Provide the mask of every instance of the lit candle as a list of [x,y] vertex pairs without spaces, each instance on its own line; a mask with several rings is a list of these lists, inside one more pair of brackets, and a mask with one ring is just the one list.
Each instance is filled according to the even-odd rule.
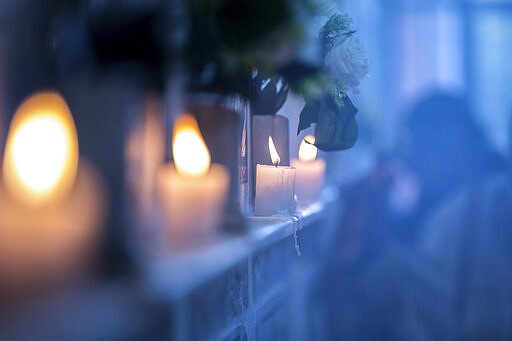
[[293,214],[295,210],[294,190],[295,176],[295,170],[293,167],[279,166],[280,158],[270,135],[268,141],[272,161],[274,165],[257,165],[256,174],[255,214],[258,216],[268,216],[276,214]]
[[163,165],[158,172],[158,190],[169,241],[172,245],[185,244],[195,239],[207,237],[213,235],[222,221],[226,201],[229,182],[229,173],[225,167],[219,164],[210,164],[210,153],[204,142],[196,121],[191,115],[182,115],[175,121],[172,146],[174,161],[174,165]]
[[309,135],[303,139],[299,148],[299,159],[293,159],[291,165],[296,168],[296,173],[295,190],[297,197],[299,206],[304,206],[318,200],[324,182],[325,164],[324,160],[320,159],[316,159],[317,153],[317,147],[314,146],[315,140],[315,136]]
[[10,291],[22,291],[28,287],[46,288],[82,276],[92,259],[104,213],[104,203],[98,175],[88,163],[79,160],[77,134],[71,113],[67,105],[60,95],[54,92],[43,92],[31,96],[19,107],[12,120],[7,140],[3,163],[2,184],[0,188],[0,285]]

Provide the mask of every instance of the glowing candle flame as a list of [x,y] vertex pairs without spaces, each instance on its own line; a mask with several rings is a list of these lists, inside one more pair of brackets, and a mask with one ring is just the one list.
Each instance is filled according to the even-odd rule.
[[307,135],[302,141],[299,148],[299,152],[298,154],[301,161],[309,162],[315,160],[317,155],[317,147],[314,145],[315,141],[315,137],[311,135]]
[[280,162],[280,158],[275,146],[273,140],[271,136],[270,135],[268,141],[269,149],[270,153],[272,162],[275,166],[278,166]]
[[75,125],[70,111],[64,99],[57,92],[41,92],[30,97],[23,102],[15,113],[11,123],[7,140],[3,165],[3,178],[5,187],[11,195],[28,204],[36,206],[56,201],[69,193],[74,185],[78,166],[78,143]]
[[178,117],[174,125],[173,144],[173,155],[176,168],[179,174],[186,177],[196,177],[204,175],[208,172],[210,165],[210,154],[201,134],[196,120],[190,115],[186,114]]

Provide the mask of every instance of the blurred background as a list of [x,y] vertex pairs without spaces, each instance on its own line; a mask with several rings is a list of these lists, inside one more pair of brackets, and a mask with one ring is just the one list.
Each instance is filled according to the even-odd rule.
[[[512,1],[468,1],[347,1],[344,6],[353,14],[371,61],[371,71],[359,95],[361,134],[356,146],[341,157],[345,164],[360,163],[365,175],[346,186],[347,205],[340,233],[340,260],[344,273],[333,286],[339,289],[338,315],[333,314],[336,336],[342,339],[510,339],[510,300],[507,288],[510,278],[510,213],[509,161],[511,104],[506,90],[509,80],[507,30]],[[360,155],[372,155],[363,161]]]
[[[168,302],[145,287],[138,255],[132,253],[138,235],[129,228],[139,224],[133,216],[133,200],[127,192],[126,142],[141,118],[140,112],[166,111],[160,126],[169,127],[169,117],[182,108],[187,72],[181,63],[186,57],[182,50],[192,25],[185,17],[187,2],[178,0],[72,1],[0,0],[0,149],[4,149],[10,119],[24,98],[41,89],[58,89],[67,101],[76,123],[81,155],[94,162],[103,180],[108,211],[94,276],[97,280],[84,291],[46,300],[31,292],[28,306],[2,294],[0,337],[29,339],[41,331],[56,339],[79,335],[79,339],[237,339],[298,339],[352,340],[512,339],[512,184],[510,176],[512,96],[508,93],[512,80],[512,0],[349,0],[329,2],[327,8],[349,14],[368,55],[370,69],[357,94],[350,95],[358,110],[359,137],[353,149],[320,153],[328,162],[328,183],[340,194],[324,218],[331,231],[328,253],[318,260],[312,292],[293,291],[291,301],[314,300],[317,312],[304,320],[284,319],[259,311],[243,316],[253,322],[268,319],[273,323],[267,334],[251,334],[246,328],[223,337],[206,337],[202,334],[173,332],[182,321]],[[215,289],[217,285],[242,292],[247,285],[229,285],[234,275],[230,273],[205,290],[217,293],[218,304],[245,305]],[[295,123],[304,101],[291,95],[281,110]],[[292,321],[305,321],[308,333],[273,333]],[[185,306],[202,307],[207,301],[199,291]],[[52,316],[50,326],[66,320],[56,333],[41,316]],[[315,37],[319,23],[302,28]],[[169,155],[168,143],[156,153]],[[70,310],[78,314],[68,320],[63,318]],[[293,152],[295,126],[290,126]],[[158,137],[170,142],[169,132]],[[305,48],[305,56],[314,53]]]

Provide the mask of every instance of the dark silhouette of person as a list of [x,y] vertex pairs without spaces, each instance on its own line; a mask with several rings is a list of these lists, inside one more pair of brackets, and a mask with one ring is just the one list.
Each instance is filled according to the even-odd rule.
[[462,189],[474,186],[491,175],[505,171],[507,167],[505,159],[494,150],[491,146],[469,107],[467,100],[462,97],[438,91],[431,94],[419,101],[409,115],[405,124],[408,135],[408,144],[404,158],[405,163],[415,176],[419,187],[419,194],[417,203],[403,221],[396,221],[399,237],[406,241],[413,241],[418,235],[421,223],[447,198]]
[[[484,293],[494,305],[500,296],[486,294],[505,291],[501,285],[494,290],[487,290],[488,285],[474,280],[481,278],[466,265],[473,264],[480,270],[487,269],[492,276],[501,272],[491,269],[488,261],[500,259],[498,255],[486,257],[493,240],[489,234],[483,234],[485,224],[480,224],[467,233],[463,228],[478,219],[467,212],[477,213],[474,202],[492,202],[486,193],[473,189],[481,187],[496,175],[504,173],[507,167],[505,160],[491,146],[464,98],[441,92],[433,92],[417,103],[407,117],[404,127],[408,134],[408,144],[404,154],[382,157],[370,174],[344,191],[345,201],[345,212],[340,223],[337,239],[337,261],[330,272],[333,283],[329,290],[333,313],[332,332],[335,338],[374,339],[418,338],[423,335],[433,339],[448,339],[460,336],[476,336],[470,314],[488,312],[475,298]],[[475,244],[474,239],[468,238],[468,233],[487,238],[488,242]],[[390,203],[397,186],[401,187],[402,199]],[[480,335],[498,335],[486,331]],[[506,306],[501,305],[500,311],[506,310]],[[477,258],[486,260],[475,263]]]
[[417,319],[409,325],[421,326],[416,330],[432,339],[445,338],[489,340],[494,339],[510,339],[512,335],[512,295],[509,289],[512,284],[512,224],[512,188],[507,163],[488,143],[464,99],[446,94],[437,93],[420,102],[408,119],[411,148],[406,159],[409,166],[417,176],[421,189],[421,194],[415,212],[410,216],[409,223],[416,228],[410,255],[418,260],[415,264],[417,276],[414,291],[414,300],[408,301],[409,313],[405,318],[410,321]]

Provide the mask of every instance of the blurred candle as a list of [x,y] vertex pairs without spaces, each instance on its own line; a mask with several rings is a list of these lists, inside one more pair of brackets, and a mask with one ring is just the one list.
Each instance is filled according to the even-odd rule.
[[292,167],[279,166],[280,158],[274,144],[271,136],[269,136],[268,143],[272,161],[274,165],[257,165],[256,174],[255,214],[258,216],[268,216],[276,214],[293,214],[295,210],[294,190],[295,176],[295,169]]
[[203,238],[213,235],[221,223],[227,198],[229,179],[229,172],[225,167],[219,164],[210,164],[210,156],[208,148],[205,144],[196,121],[193,116],[185,114],[177,118],[174,127],[172,152],[173,150],[174,164],[165,165],[160,168],[158,175],[158,190],[167,232],[170,244],[175,245],[192,241],[197,238]]
[[163,104],[158,97],[151,94],[147,97],[143,114],[127,138],[127,142],[125,146],[125,173],[128,193],[130,201],[130,223],[137,227],[139,232],[150,232],[157,215],[155,211],[157,209],[155,192],[156,188],[155,176],[165,157],[165,135],[163,118],[164,114]]
[[104,213],[104,202],[98,176],[89,164],[79,160],[77,134],[71,113],[63,98],[56,92],[41,92],[30,97],[21,104],[13,118],[9,130],[3,162],[2,185],[0,189],[0,285],[9,290],[23,291],[24,287],[49,287],[82,276],[90,262],[99,233],[99,229]]
[[299,206],[304,206],[310,204],[318,199],[324,183],[325,163],[323,159],[316,159],[317,153],[317,147],[314,146],[315,140],[315,136],[309,135],[303,139],[299,148],[299,159],[293,159],[291,165],[296,169],[295,190],[297,197]]

